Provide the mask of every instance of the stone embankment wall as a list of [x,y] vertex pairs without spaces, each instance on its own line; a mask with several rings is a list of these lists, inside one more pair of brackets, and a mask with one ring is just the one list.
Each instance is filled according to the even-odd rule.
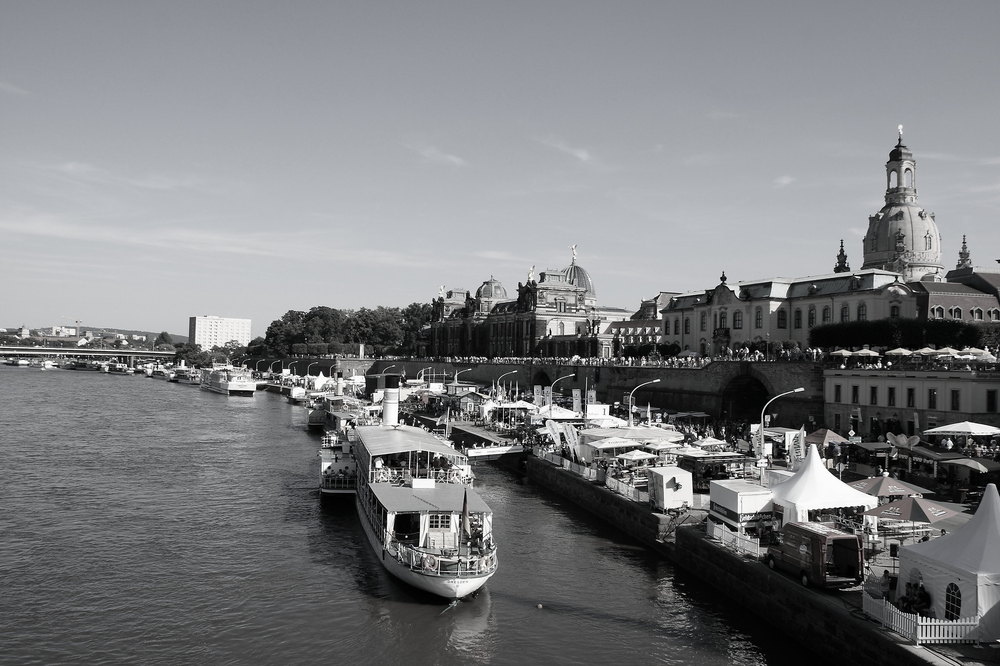
[[[899,636],[879,629],[878,625],[866,619],[858,605],[860,592],[827,591],[802,587],[798,581],[770,569],[756,559],[740,557],[708,539],[702,526],[691,522],[703,520],[705,513],[691,512],[676,519],[651,513],[648,508],[617,495],[568,471],[532,456],[527,456],[527,475],[531,481],[562,496],[571,502],[606,521],[626,534],[663,555],[680,571],[701,581],[720,591],[720,603],[731,603],[772,624],[777,635],[802,649],[804,661],[817,654],[832,663],[852,663],[876,666],[922,666],[946,662],[925,648],[909,645]],[[671,535],[666,544],[657,538],[666,534]]]

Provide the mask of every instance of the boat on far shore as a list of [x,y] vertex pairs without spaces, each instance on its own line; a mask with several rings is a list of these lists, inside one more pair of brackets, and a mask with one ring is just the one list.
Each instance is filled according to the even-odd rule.
[[256,392],[256,382],[251,376],[248,370],[227,365],[228,366],[214,366],[210,368],[203,369],[201,373],[202,378],[201,388],[228,396],[238,396],[253,397]]

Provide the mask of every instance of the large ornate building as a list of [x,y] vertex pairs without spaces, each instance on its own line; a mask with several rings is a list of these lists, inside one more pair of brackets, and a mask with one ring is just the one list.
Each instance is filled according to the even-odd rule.
[[662,310],[662,342],[706,354],[716,354],[728,347],[792,342],[806,348],[810,330],[817,325],[885,318],[943,318],[969,322],[1000,322],[1000,274],[974,270],[964,238],[956,269],[945,274],[941,259],[941,240],[935,217],[918,204],[916,185],[916,160],[902,141],[901,130],[898,143],[891,151],[886,166],[885,206],[871,217],[863,243],[864,261],[861,270],[851,271],[842,242],[833,273],[799,278],[773,278],[730,286],[724,273],[714,289],[676,295]]
[[573,245],[573,259],[567,268],[541,272],[536,281],[533,266],[523,284],[519,282],[515,293],[509,295],[501,283],[492,277],[482,283],[474,295],[466,290],[442,290],[432,303],[429,354],[439,356],[529,357],[533,356],[594,357],[610,357],[613,353],[613,334],[609,330],[611,322],[627,319],[630,313],[620,308],[599,306],[593,281],[589,273],[577,263],[576,250]]

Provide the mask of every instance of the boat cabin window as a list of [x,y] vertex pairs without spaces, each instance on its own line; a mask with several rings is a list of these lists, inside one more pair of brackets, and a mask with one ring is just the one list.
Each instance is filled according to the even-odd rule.
[[437,514],[433,513],[429,515],[429,529],[450,529],[450,521],[451,519],[450,514]]

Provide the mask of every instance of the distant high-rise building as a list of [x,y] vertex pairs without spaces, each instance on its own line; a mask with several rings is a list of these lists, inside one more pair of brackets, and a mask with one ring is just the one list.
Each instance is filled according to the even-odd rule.
[[221,347],[232,341],[236,341],[241,345],[248,345],[251,339],[251,319],[231,318],[204,315],[206,316],[192,316],[189,320],[189,343],[200,345],[203,350],[209,350],[215,347]]

